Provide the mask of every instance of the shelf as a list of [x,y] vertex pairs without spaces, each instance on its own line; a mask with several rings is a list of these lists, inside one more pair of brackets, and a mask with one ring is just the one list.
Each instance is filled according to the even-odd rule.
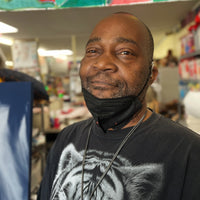
[[200,81],[200,79],[181,79],[183,78],[179,79],[179,83],[183,82],[186,83],[190,82],[193,83],[199,83]]
[[184,54],[186,55],[181,56],[179,60],[181,60],[192,57],[199,56],[200,56],[200,50],[197,50],[197,51],[190,53]]

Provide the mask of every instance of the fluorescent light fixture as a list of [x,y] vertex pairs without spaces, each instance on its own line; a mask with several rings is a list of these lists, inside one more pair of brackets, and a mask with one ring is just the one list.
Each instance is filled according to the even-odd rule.
[[12,46],[13,42],[14,41],[8,38],[2,37],[0,35],[0,43],[5,45]]
[[18,29],[14,27],[9,25],[2,22],[0,22],[0,33],[13,33],[18,32]]
[[62,60],[67,60],[67,55],[57,55],[52,57],[54,57],[54,58]]
[[13,66],[13,62],[11,61],[7,61],[5,62],[6,66]]
[[73,51],[67,49],[65,50],[50,50],[38,49],[38,52],[40,56],[55,56],[68,55],[72,55],[73,53]]

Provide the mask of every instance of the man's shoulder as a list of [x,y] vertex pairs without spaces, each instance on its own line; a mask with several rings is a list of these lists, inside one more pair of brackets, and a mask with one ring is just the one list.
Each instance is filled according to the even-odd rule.
[[63,130],[64,131],[72,129],[77,129],[86,127],[92,123],[93,119],[91,118],[83,120],[82,120],[71,124],[65,127]]
[[77,122],[67,126],[61,131],[60,130],[59,134],[58,134],[54,144],[54,148],[62,150],[65,146],[71,142],[72,142],[79,138],[88,132],[89,127],[93,120],[91,118],[89,119]]
[[158,119],[159,119],[157,124],[157,128],[164,133],[168,134],[166,135],[171,135],[175,137],[177,137],[181,139],[185,138],[187,140],[196,143],[200,145],[200,134],[199,134],[194,131],[190,129],[186,126],[180,123],[181,122],[172,121],[172,120],[160,115],[157,115]]
[[60,135],[64,136],[65,135],[67,134],[68,135],[71,133],[76,134],[77,131],[78,133],[80,129],[82,133],[84,130],[88,130],[89,127],[93,120],[91,119],[93,118],[89,118],[89,119],[79,121],[69,125],[64,128],[60,133]]

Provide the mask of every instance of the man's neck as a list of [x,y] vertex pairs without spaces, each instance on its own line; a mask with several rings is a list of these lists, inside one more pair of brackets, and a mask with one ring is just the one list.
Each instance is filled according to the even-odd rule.
[[130,127],[135,126],[145,113],[146,113],[145,118],[142,120],[145,121],[152,115],[152,111],[147,108],[148,107],[143,107],[138,113],[134,115],[131,121],[123,127],[123,129],[126,128]]

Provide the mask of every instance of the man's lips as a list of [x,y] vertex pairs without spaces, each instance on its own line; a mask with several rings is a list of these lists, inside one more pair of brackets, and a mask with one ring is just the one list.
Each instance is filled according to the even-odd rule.
[[110,82],[106,81],[102,81],[101,79],[101,81],[97,80],[93,81],[90,81],[90,85],[98,87],[116,87],[116,84],[114,84]]

